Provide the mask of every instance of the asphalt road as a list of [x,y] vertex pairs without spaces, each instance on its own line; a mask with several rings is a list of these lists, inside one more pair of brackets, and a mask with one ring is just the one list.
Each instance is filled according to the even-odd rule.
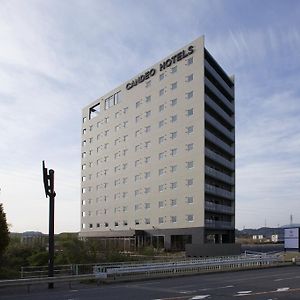
[[66,285],[58,286],[53,290],[48,290],[44,287],[34,287],[30,294],[26,293],[26,288],[18,289],[0,289],[0,300],[31,299],[54,300],[58,299],[69,300],[98,299],[117,300],[121,299],[136,300],[160,300],[219,299],[237,299],[242,298],[246,300],[259,300],[300,299],[300,266],[289,267],[233,272],[206,274],[176,278],[154,280],[97,286],[93,284],[84,285],[80,284],[73,285],[70,290]]

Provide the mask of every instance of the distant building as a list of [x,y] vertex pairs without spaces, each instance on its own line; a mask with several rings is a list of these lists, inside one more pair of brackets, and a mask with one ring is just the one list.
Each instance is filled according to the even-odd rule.
[[40,232],[30,231],[28,231],[21,234],[21,243],[28,246],[41,246],[43,247],[47,245],[48,239],[48,235],[46,235]]
[[204,38],[201,37],[170,55],[95,101],[83,109],[82,123],[81,202],[81,238],[133,239],[138,247],[150,244],[168,249],[183,249],[186,243],[202,244],[207,243],[234,243],[235,239],[235,105],[233,77],[229,77],[204,46]]
[[260,241],[264,239],[264,236],[262,235],[254,235],[252,236],[253,240],[259,240]]

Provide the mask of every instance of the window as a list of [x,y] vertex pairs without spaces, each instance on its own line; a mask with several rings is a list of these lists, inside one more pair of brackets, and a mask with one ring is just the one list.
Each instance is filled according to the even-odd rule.
[[145,177],[145,179],[151,178],[150,177],[150,171],[148,171],[144,173]]
[[137,176],[136,174],[134,178],[136,178],[133,180],[137,181],[141,179],[141,175],[139,174]]
[[150,141],[146,141],[145,144],[145,148],[147,148],[147,150],[150,146]]
[[85,182],[86,180],[86,176],[82,176],[82,182]]
[[86,117],[83,117],[82,122],[85,123],[87,119]]
[[193,197],[192,196],[188,196],[187,198],[186,196],[186,203],[191,204],[193,203]]
[[114,222],[115,227],[118,227],[119,226],[118,222]]
[[140,100],[136,102],[136,108],[140,107],[140,106],[142,102]]
[[159,96],[162,96],[164,93],[164,89],[160,89],[159,94]]
[[151,86],[151,80],[146,81],[146,85],[145,83],[146,88]]
[[164,206],[164,201],[159,201],[158,204],[159,208],[163,208]]
[[186,110],[186,115],[188,116],[192,116],[193,114],[193,108]]
[[173,148],[173,150],[172,148],[170,152],[171,156],[175,156],[177,153],[177,148]]
[[123,221],[123,226],[128,226],[128,221],[126,220]]
[[193,57],[189,57],[187,60],[187,65],[189,65],[193,64]]
[[124,107],[123,109],[123,113],[126,114],[128,111],[128,107]]
[[82,158],[85,158],[86,156],[86,152],[83,152],[82,154]]
[[[97,104],[90,108],[89,112],[90,120],[96,117],[97,117],[100,112],[100,103],[97,103]],[[85,122],[84,120],[83,124]]]
[[148,157],[145,157],[145,163],[149,163],[150,161],[150,156],[146,156]]
[[159,128],[163,127],[165,123],[165,120],[161,120],[160,122],[159,120]]
[[141,209],[141,204],[135,204],[135,211]]
[[143,118],[141,117],[143,116],[139,115],[135,117],[135,119],[136,123]]
[[89,224],[89,228],[92,229],[93,228],[93,224]]
[[189,134],[193,133],[194,127],[195,126],[189,126],[187,127],[186,128],[186,133]]
[[175,66],[171,68],[171,73],[176,73],[177,71],[177,66]]
[[159,152],[159,160],[161,160],[165,158],[166,157],[166,153],[165,152],[161,152],[160,154]]
[[186,76],[186,82],[189,82],[193,80],[193,74],[189,74],[191,75]]
[[164,223],[164,217],[159,217],[158,220],[159,225],[160,224]]
[[105,227],[108,227],[109,225],[106,221],[104,224]]
[[171,199],[170,202],[171,206],[176,206],[177,204],[177,199]]
[[82,132],[83,135],[86,134],[86,129],[83,129]]
[[177,88],[177,82],[175,82],[171,84],[171,89],[173,90]]
[[159,144],[161,144],[164,140],[164,136],[160,136],[162,137],[159,137]]
[[114,95],[110,96],[109,98],[105,99],[105,109],[107,109],[113,106],[114,104]]
[[164,104],[161,104],[159,107],[159,112],[163,111],[165,107]]
[[171,123],[173,123],[177,121],[177,115],[172,115],[171,118]]
[[195,221],[194,220],[194,218],[193,214],[190,214],[186,215],[186,221],[191,222]]
[[150,187],[146,187],[144,190],[145,195],[146,194],[150,193]]
[[190,161],[186,162],[186,168],[189,169],[190,169],[194,167],[194,162],[193,161]]
[[119,111],[115,113],[115,118],[119,118],[120,116],[120,111]]
[[161,176],[165,173],[165,169],[164,168],[160,168],[162,169],[159,169],[159,176]]
[[172,138],[170,139],[175,139],[177,136],[177,132],[171,132],[170,137]]
[[82,217],[85,217],[86,216],[86,212],[83,211],[82,213]]
[[164,190],[164,185],[162,184],[163,185],[159,185],[158,189],[160,193],[161,192]]
[[193,143],[189,143],[191,144],[186,144],[186,150],[189,151],[193,150]]
[[161,75],[160,73],[159,79],[162,80],[164,79],[164,73],[162,73]]
[[177,165],[173,165],[170,167],[170,171],[173,173],[176,172],[177,168]]
[[135,167],[136,167],[140,164],[140,160],[136,160],[135,163]]
[[82,166],[82,170],[85,170],[86,168],[86,164],[83,164]]
[[149,126],[146,126],[145,128],[145,132],[150,132],[151,128],[150,124]]
[[150,218],[145,218],[145,224],[150,224]]
[[145,209],[150,209],[150,203],[145,203]]
[[185,97],[186,99],[190,99],[193,98],[193,91],[191,91],[186,93],[185,92]]
[[177,98],[173,99],[169,102],[171,102],[171,106],[175,106],[177,103]]
[[171,219],[171,223],[176,223],[177,221],[177,217],[175,216],[171,216],[170,221]]
[[187,179],[186,181],[186,185],[189,187],[193,185],[193,179]]
[[145,101],[146,99],[146,103],[152,102],[151,101],[151,96],[146,96]]
[[128,207],[127,206],[123,206],[123,212],[127,212],[128,211]]
[[135,220],[135,225],[139,225],[140,224],[140,220],[138,219]]
[[98,223],[96,225],[98,229],[100,227],[100,223]]
[[177,182],[171,182],[170,187],[172,189],[176,189],[177,187]]
[[146,111],[145,115],[146,117],[150,117],[151,115],[151,111]]

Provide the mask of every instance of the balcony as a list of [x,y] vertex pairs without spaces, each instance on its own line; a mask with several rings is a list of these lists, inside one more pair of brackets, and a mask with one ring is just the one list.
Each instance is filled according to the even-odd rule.
[[205,103],[211,108],[222,118],[227,122],[233,127],[235,126],[234,118],[229,116],[221,107],[217,104],[207,95],[205,95]]
[[224,182],[229,184],[234,185],[234,177],[232,177],[228,175],[214,169],[210,167],[206,166],[205,167],[205,174],[209,175],[210,176],[220,180]]
[[206,201],[205,204],[205,210],[213,212],[216,212],[228,214],[234,214],[234,207],[222,205],[211,202]]
[[226,190],[209,184],[205,184],[205,191],[206,193],[221,197],[232,200],[234,200],[234,192],[231,192]]
[[206,112],[205,113],[205,120],[209,122],[213,127],[217,129],[222,133],[228,138],[232,141],[234,142],[235,138],[235,136],[234,132],[229,131],[226,127],[222,125],[219,121]]
[[235,170],[235,163],[231,161],[228,160],[222,156],[218,154],[207,148],[205,148],[205,156],[225,167],[231,170]]
[[217,137],[213,134],[207,130],[205,130],[205,138],[209,139],[208,140],[216,145],[226,152],[232,155],[233,157],[235,152],[234,147],[230,146]]
[[224,229],[234,229],[234,222],[226,221],[220,221],[208,219],[205,219],[205,226],[209,228]]
[[219,83],[228,94],[233,98],[234,96],[234,89],[229,87],[225,81],[223,79],[209,63],[206,59],[204,65],[208,71]]
[[234,112],[234,104],[229,101],[215,86],[209,79],[205,77],[205,84],[216,97],[231,111]]

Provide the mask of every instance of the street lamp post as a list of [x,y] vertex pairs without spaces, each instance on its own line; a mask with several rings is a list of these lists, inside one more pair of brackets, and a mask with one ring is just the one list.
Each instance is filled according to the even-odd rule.
[[[45,163],[43,160],[42,164],[43,172],[43,179],[46,197],[50,196],[49,197],[49,236],[48,241],[49,239],[48,254],[49,252],[48,261],[48,277],[53,277],[54,275],[54,206],[55,198],[56,194],[54,190],[54,170],[50,169],[48,174],[47,168],[45,167]],[[53,282],[49,282],[47,287],[52,290],[54,286]]]

